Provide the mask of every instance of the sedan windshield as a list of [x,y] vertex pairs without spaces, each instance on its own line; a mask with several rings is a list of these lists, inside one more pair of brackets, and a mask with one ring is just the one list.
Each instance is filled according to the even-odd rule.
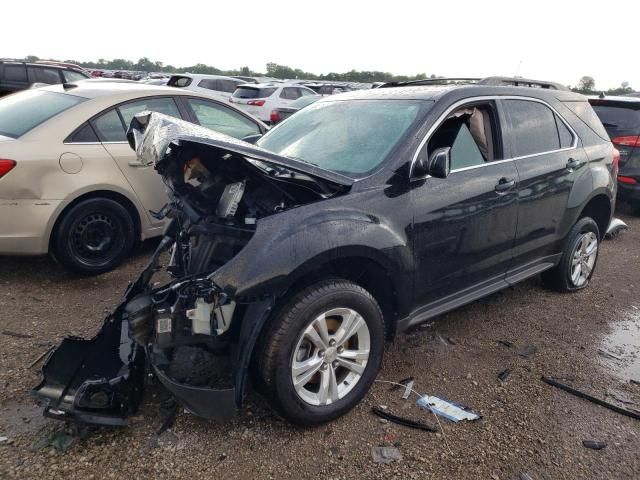
[[303,109],[286,121],[274,128],[258,141],[259,146],[275,153],[308,162],[324,169],[355,177],[359,177],[371,172],[380,165],[416,121],[419,112],[429,103],[421,100],[358,100],[319,102]]
[[86,100],[86,98],[61,93],[45,91],[34,89],[11,95],[0,100],[0,135],[16,138],[21,136],[52,117]]

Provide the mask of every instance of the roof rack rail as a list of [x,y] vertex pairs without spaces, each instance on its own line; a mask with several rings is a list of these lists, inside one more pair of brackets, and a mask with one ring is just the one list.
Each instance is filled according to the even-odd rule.
[[558,90],[570,90],[566,86],[556,82],[531,79],[519,77],[508,77],[495,76],[483,78],[476,83],[480,85],[501,86],[520,86],[538,88]]
[[530,79],[518,77],[509,77],[493,76],[484,78],[460,77],[449,78],[447,77],[425,79],[401,82],[389,82],[382,85],[378,88],[386,88],[406,86],[433,85],[462,85],[466,84],[492,86],[514,86],[561,90],[569,90],[568,87],[556,82]]

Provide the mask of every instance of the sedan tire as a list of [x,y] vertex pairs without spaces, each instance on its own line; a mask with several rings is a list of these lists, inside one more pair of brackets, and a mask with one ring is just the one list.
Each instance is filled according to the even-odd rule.
[[67,270],[84,275],[96,275],[113,269],[130,253],[135,241],[135,224],[128,210],[119,203],[111,199],[103,198],[91,198],[79,202],[64,214],[53,235],[52,241],[53,255]]

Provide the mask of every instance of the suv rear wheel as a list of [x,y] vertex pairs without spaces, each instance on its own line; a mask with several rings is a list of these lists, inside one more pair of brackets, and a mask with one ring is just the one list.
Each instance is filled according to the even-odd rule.
[[382,313],[375,299],[360,286],[344,280],[328,280],[312,285],[296,295],[282,308],[268,328],[257,351],[256,362],[260,379],[273,406],[284,416],[294,423],[305,426],[327,422],[341,416],[355,406],[364,396],[373,382],[381,364],[384,347],[384,329]]
[[551,287],[562,292],[569,292],[584,288],[588,285],[596,266],[601,238],[596,222],[591,217],[582,217],[574,226],[568,236],[560,263],[555,268],[543,272],[543,280]]
[[128,255],[132,248],[135,240],[135,227],[134,222],[126,208],[116,201],[105,198],[91,198],[79,202],[66,212],[56,229],[53,238],[53,252],[56,259],[68,270],[85,275],[93,275],[105,272],[114,268]]

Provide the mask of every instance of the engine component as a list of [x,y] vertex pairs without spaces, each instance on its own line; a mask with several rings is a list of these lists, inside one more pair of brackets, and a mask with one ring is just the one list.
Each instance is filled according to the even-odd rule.
[[195,334],[200,334],[211,335],[211,317],[213,304],[205,302],[204,298],[197,298],[195,304],[195,308],[186,311],[186,315],[192,322],[192,332]]
[[245,190],[245,181],[227,184],[218,203],[216,211],[216,215],[221,218],[226,219],[232,218],[235,215]]
[[152,332],[153,324],[152,308],[153,304],[151,295],[140,295],[128,302],[124,309],[124,318],[128,321],[131,336],[139,345],[144,346],[148,343]]
[[215,310],[216,330],[216,334],[220,335],[225,332],[229,328],[235,309],[236,303],[232,301],[219,307]]

